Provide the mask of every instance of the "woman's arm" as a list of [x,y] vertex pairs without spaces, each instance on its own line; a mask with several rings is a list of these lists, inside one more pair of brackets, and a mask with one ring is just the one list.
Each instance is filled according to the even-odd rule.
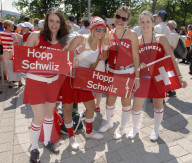
[[39,40],[40,34],[39,32],[34,32],[30,34],[25,44],[24,45],[24,46],[33,47],[38,45],[39,44]]
[[[77,47],[78,47],[83,43],[85,42],[85,38],[81,35],[79,36],[74,37],[71,41],[70,41],[68,46],[67,49],[69,51],[75,52]],[[80,52],[85,51],[83,49],[79,48],[78,51]]]
[[187,85],[186,81],[182,78],[182,76],[178,66],[175,60],[175,58],[173,52],[173,51],[170,44],[167,39],[166,36],[162,36],[161,34],[160,39],[160,43],[163,45],[166,55],[170,55],[172,59],[176,72],[182,87],[185,88]]

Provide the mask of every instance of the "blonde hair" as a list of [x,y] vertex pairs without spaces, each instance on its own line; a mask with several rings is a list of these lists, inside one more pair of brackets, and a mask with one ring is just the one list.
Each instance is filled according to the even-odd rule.
[[154,21],[154,19],[152,13],[149,11],[144,11],[140,13],[139,16],[138,21],[141,21],[139,20],[143,17],[142,16],[146,15],[150,16],[150,17],[153,23]]
[[3,23],[3,26],[6,30],[8,26],[13,26],[13,22],[9,20],[5,20]]
[[[109,30],[107,27],[106,30],[105,34],[101,40],[100,39],[102,49],[103,49],[105,40],[106,38],[107,33],[108,35]],[[93,37],[93,33],[95,30],[94,28],[89,35],[88,38],[88,44],[90,45],[94,36]]]
[[122,6],[120,7],[116,10],[115,15],[120,11],[123,11],[127,13],[128,15],[128,22],[129,22],[131,15],[131,13],[128,7],[129,6]]

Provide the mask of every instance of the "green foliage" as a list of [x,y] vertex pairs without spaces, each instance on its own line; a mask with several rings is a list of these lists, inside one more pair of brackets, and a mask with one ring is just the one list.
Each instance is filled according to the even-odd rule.
[[[91,12],[92,16],[100,15],[104,15],[109,18],[112,18],[117,8],[123,5],[129,6],[131,11],[132,19],[131,17],[130,25],[133,26],[137,25],[137,20],[139,13],[145,10],[148,10],[154,12],[152,13],[156,13],[160,10],[166,10],[169,16],[169,20],[172,19],[176,21],[179,25],[185,25],[191,23],[192,23],[192,12],[191,8],[192,0],[91,0]],[[78,20],[82,17],[87,17],[88,13],[88,0],[58,0],[54,1],[50,0],[19,0],[13,4],[17,9],[23,13],[23,14],[28,15],[32,18],[38,17],[39,19],[43,18],[48,9],[54,6],[56,7],[61,6],[65,6],[63,10],[67,15],[74,15],[77,19]]]

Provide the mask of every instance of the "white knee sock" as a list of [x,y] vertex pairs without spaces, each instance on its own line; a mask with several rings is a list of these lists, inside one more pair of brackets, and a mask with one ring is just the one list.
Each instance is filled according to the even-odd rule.
[[124,129],[126,126],[130,118],[131,114],[131,106],[123,107],[122,105],[122,109],[121,122],[121,129]]
[[164,112],[164,108],[160,109],[155,109],[154,107],[154,128],[155,132],[159,133],[157,132],[159,132],[159,128],[161,124],[163,117]]
[[43,124],[44,132],[44,145],[46,146],[50,140],[52,131],[53,123],[53,117],[50,119],[49,119],[45,117]]
[[106,105],[106,111],[107,123],[108,123],[112,125],[113,121],[112,120],[113,115],[114,117],[115,106],[110,106]]
[[133,132],[137,132],[138,130],[139,123],[141,111],[136,112],[132,110],[132,118],[133,128]]
[[31,147],[30,151],[32,151],[34,149],[38,149],[39,148],[38,143],[39,138],[41,130],[42,125],[37,125],[32,122],[30,130],[31,145]]

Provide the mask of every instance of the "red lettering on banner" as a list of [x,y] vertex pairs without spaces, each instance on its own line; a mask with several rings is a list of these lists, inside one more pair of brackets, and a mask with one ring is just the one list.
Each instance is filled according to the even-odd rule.
[[40,48],[40,49],[37,48],[14,45],[14,72],[21,72],[40,73],[45,73],[71,75],[72,75],[72,71],[74,55],[73,52],[54,50],[44,49]]
[[123,97],[125,98],[129,98],[131,94],[134,83],[134,78],[131,78],[120,75],[113,75],[106,73],[90,69],[86,68],[78,67],[80,68],[77,68],[73,85],[74,88],[87,90],[96,92],[100,92],[106,94]]

